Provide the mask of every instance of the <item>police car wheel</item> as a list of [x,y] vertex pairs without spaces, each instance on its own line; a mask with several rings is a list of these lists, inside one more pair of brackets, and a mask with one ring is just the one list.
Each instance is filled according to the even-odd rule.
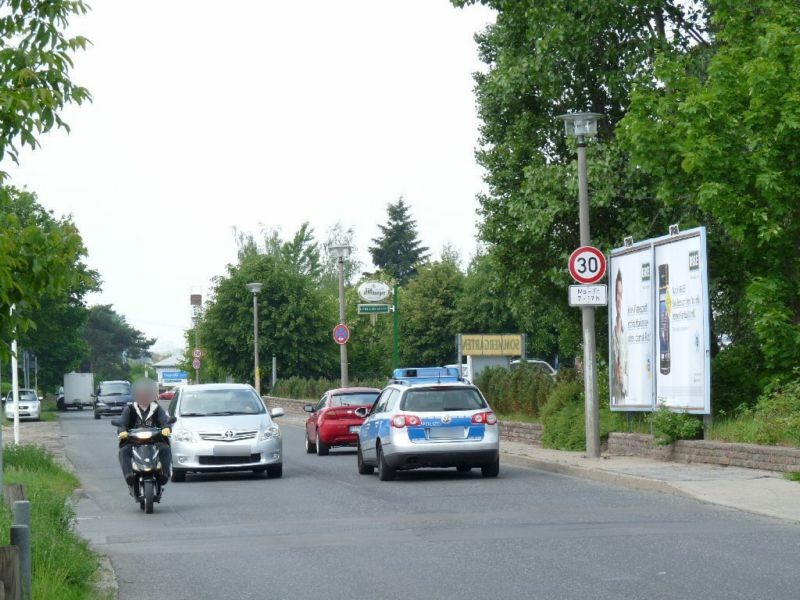
[[359,443],[357,451],[357,461],[358,473],[362,475],[371,475],[374,471],[374,467],[364,463],[363,458],[362,451]]
[[498,457],[494,462],[487,465],[481,467],[481,472],[483,477],[492,478],[499,476],[499,470],[500,466]]
[[390,481],[396,478],[396,470],[388,465],[383,454],[382,448],[379,445],[377,449],[378,459],[378,476],[380,481]]

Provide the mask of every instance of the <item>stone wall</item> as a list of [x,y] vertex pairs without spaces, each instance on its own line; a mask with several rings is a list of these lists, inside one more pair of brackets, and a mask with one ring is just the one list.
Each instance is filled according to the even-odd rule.
[[[542,427],[538,424],[508,421],[500,421],[501,439],[517,442],[539,445],[542,432]],[[277,407],[283,407],[286,415],[292,417],[307,417],[308,415],[303,410],[304,404],[315,404],[315,402],[310,400],[301,400],[264,396],[264,399],[269,409]]]
[[800,448],[731,443],[700,440],[679,440],[670,446],[660,447],[654,445],[652,436],[643,434],[623,433],[610,433],[608,443],[608,452],[617,455],[636,456],[687,463],[701,463],[725,466],[733,466],[782,472],[800,472]]

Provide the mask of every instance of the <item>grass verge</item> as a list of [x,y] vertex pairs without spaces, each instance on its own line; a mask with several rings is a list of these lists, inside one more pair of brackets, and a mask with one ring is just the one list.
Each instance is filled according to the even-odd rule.
[[784,477],[788,480],[800,483],[800,472],[788,472],[790,473],[785,473]]
[[[32,595],[33,599],[93,600],[97,598],[93,588],[98,568],[98,558],[85,541],[73,532],[74,513],[67,501],[79,484],[77,477],[59,466],[43,447],[32,445],[21,445],[4,447],[4,482],[24,484],[31,505],[32,559]],[[0,540],[10,540],[11,511],[3,503],[0,507]]]

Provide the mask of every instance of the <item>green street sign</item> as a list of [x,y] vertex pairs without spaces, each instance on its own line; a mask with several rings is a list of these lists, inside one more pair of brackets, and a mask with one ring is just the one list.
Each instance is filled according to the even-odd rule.
[[370,314],[388,314],[390,311],[390,306],[387,304],[358,304],[357,306],[359,315]]

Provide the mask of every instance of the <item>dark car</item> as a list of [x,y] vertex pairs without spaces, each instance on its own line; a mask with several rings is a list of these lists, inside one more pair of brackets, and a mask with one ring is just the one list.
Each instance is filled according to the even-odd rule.
[[104,415],[120,415],[126,405],[133,401],[131,389],[131,384],[127,381],[104,381],[100,383],[94,396],[94,418],[99,419]]

